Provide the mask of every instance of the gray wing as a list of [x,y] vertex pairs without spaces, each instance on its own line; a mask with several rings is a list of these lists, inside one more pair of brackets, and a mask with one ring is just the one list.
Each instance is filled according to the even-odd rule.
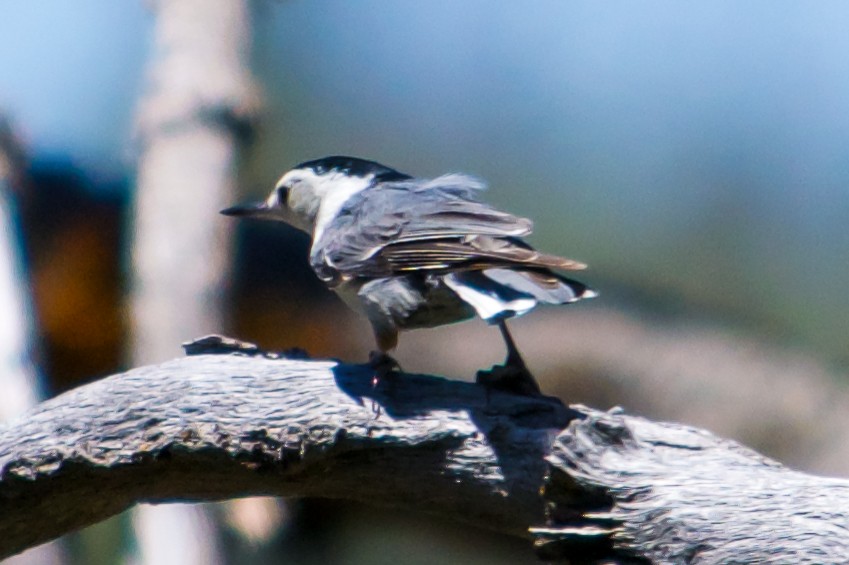
[[477,199],[476,194],[485,187],[479,180],[463,175],[448,175],[427,181],[414,180],[383,184],[362,192],[351,199],[325,231],[321,241],[314,242],[311,257],[312,266],[321,278],[330,283],[356,276],[380,276],[419,270],[478,269],[488,266],[521,263],[565,269],[584,267],[580,263],[538,253],[517,238],[532,232],[532,224],[530,220],[499,211]]

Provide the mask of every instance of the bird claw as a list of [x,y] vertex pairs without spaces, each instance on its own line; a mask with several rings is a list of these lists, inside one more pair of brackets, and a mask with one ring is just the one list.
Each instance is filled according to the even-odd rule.
[[371,351],[369,355],[369,360],[368,364],[373,370],[374,368],[376,378],[387,376],[395,370],[404,371],[396,359],[380,351]]
[[[403,370],[397,360],[383,352],[379,351],[370,351],[368,366],[372,368],[373,372],[371,382],[373,390],[377,389],[383,379],[390,377],[397,368],[398,372]],[[372,404],[372,410],[375,415],[375,418],[379,418],[381,414],[381,408],[373,399]]]

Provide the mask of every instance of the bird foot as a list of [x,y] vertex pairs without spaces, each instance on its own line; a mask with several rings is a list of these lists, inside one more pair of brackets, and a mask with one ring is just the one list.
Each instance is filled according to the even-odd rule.
[[542,396],[539,386],[533,376],[524,364],[512,364],[508,362],[503,365],[494,365],[490,370],[479,370],[476,375],[476,382],[492,390],[499,390],[525,396]]
[[390,372],[396,370],[403,371],[398,361],[384,352],[378,351],[371,351],[369,354],[369,360],[368,365],[378,371]]
[[[372,381],[371,382],[373,390],[377,388],[383,380],[389,381],[395,370],[402,371],[400,364],[392,357],[380,351],[372,351],[369,355],[369,359],[368,366],[373,369]],[[373,400],[372,403],[372,410],[375,414],[375,418],[379,418],[381,414],[380,406]]]
[[382,378],[387,377],[397,370],[402,371],[400,364],[392,357],[380,351],[372,351],[369,355],[369,359],[368,366],[374,370],[373,385],[375,388]]

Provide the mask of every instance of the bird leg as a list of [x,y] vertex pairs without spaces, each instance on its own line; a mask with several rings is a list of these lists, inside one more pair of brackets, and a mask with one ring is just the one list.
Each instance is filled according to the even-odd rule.
[[519,369],[527,371],[527,367],[506,325],[506,320],[499,320],[498,326],[507,347],[507,356],[505,362],[505,366],[515,367]]
[[507,356],[504,365],[495,365],[488,371],[480,370],[476,376],[476,382],[493,389],[503,390],[528,396],[541,396],[541,389],[527,367],[506,325],[506,320],[498,320],[498,326],[507,347]]
[[372,368],[375,374],[373,384],[376,386],[381,377],[385,377],[397,369],[397,370],[401,371],[402,369],[398,361],[383,351],[376,350],[369,353],[369,359],[368,366]]
[[386,352],[396,348],[398,341],[398,334],[396,329],[392,326],[382,323],[377,324],[373,323],[373,327],[378,350],[370,352],[368,365],[374,370],[373,383],[373,387],[376,387],[382,377],[386,377],[396,369],[402,370],[398,362]]

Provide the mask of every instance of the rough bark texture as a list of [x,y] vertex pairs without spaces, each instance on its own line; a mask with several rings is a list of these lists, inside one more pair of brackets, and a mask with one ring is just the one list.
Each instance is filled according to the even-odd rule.
[[604,413],[578,409],[589,416],[560,433],[547,460],[552,464],[545,491],[549,502],[549,528],[534,529],[540,554],[550,558],[584,555],[626,563],[635,562],[705,564],[748,563],[846,563],[849,558],[849,481],[816,477],[791,470],[735,442],[719,438],[703,430],[675,424],[653,422],[614,411]]
[[849,549],[846,515],[840,510],[849,507],[849,483],[795,473],[737,444],[681,425],[655,423],[616,412],[601,413],[581,406],[565,407],[555,399],[520,397],[438,377],[400,374],[373,384],[368,368],[318,361],[278,359],[247,355],[201,355],[138,369],[82,387],[44,403],[0,433],[0,555],[6,555],[102,519],[140,501],[211,500],[254,494],[336,497],[439,514],[516,535],[535,535],[542,555],[591,561],[697,563],[744,562],[842,562]]

